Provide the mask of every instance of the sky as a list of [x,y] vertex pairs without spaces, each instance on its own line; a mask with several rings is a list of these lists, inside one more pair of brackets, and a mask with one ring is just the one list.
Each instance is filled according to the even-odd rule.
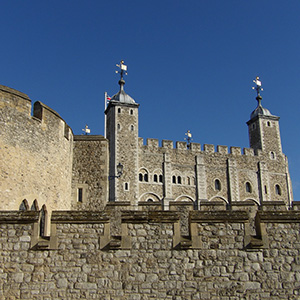
[[113,0],[50,0],[13,0],[1,2],[0,32],[1,36],[0,58],[1,62],[0,83],[25,93],[34,101],[40,101],[57,111],[73,130],[74,134],[82,134],[82,130],[87,123],[93,134],[104,134],[104,92],[111,96],[119,91],[116,63],[123,59],[128,67],[125,90],[139,105],[139,137],[151,138],[184,141],[186,131],[190,129],[195,143],[245,147],[249,147],[247,122],[256,106],[256,93],[251,89],[256,76],[260,77],[263,86],[262,105],[280,118],[280,126],[283,152],[288,156],[295,200],[300,200],[300,125],[299,121],[300,73],[300,1],[258,0],[249,1],[243,0],[171,0],[129,0],[125,1]]

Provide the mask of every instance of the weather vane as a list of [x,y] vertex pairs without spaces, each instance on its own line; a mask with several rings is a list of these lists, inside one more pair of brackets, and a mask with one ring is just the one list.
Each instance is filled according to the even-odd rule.
[[187,141],[187,148],[190,149],[191,145],[192,137],[192,135],[189,129],[185,134],[186,136],[187,134],[187,138],[184,139]]
[[120,71],[115,71],[115,72],[120,74],[120,80],[123,80],[123,76],[124,74],[127,75],[127,65],[124,64],[124,60],[121,60],[120,64],[116,64],[117,67],[120,68]]
[[85,125],[85,128],[81,130],[83,131],[85,135],[88,135],[91,131],[88,127],[88,125]]
[[252,87],[253,90],[254,88],[257,92],[257,97],[261,98],[260,93],[260,91],[263,91],[263,88],[261,87],[262,85],[261,80],[260,82],[258,75],[253,81],[256,85],[256,87]]

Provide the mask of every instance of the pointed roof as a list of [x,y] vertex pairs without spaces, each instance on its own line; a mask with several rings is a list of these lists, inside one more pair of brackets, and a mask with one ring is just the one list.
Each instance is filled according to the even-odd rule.
[[272,116],[271,112],[267,109],[262,106],[261,103],[262,98],[260,95],[256,97],[256,99],[258,102],[258,104],[255,110],[251,113],[250,118],[251,119],[252,119],[259,115],[268,116]]
[[124,81],[122,77],[119,81],[120,89],[118,93],[112,96],[111,101],[117,101],[123,103],[131,104],[135,104],[136,103],[133,98],[128,95],[124,90],[125,81]]

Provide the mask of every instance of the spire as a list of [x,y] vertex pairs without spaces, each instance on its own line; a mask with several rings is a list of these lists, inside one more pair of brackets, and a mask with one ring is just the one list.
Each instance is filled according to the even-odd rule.
[[117,67],[121,69],[120,70],[115,72],[120,74],[120,78],[119,82],[120,88],[119,92],[112,97],[111,100],[112,101],[118,101],[123,103],[134,104],[136,104],[135,103],[134,99],[129,96],[124,90],[125,81],[123,77],[125,76],[123,75],[127,75],[127,65],[124,64],[124,60],[121,60],[120,64],[116,64]]
[[272,115],[268,109],[262,107],[261,103],[262,97],[260,94],[261,91],[263,91],[262,85],[261,80],[260,82],[258,75],[253,81],[256,85],[256,86],[251,88],[254,90],[255,89],[257,93],[257,95],[256,99],[258,102],[258,104],[256,108],[251,114],[250,119],[251,119],[257,116],[258,115],[272,116]]

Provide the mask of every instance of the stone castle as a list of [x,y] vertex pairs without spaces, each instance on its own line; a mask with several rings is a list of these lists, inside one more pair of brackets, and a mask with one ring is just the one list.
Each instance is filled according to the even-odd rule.
[[300,208],[294,203],[287,159],[282,152],[278,118],[261,105],[260,82],[256,79],[258,104],[247,123],[249,132],[250,148],[227,147],[176,141],[175,149],[172,141],[163,140],[160,147],[157,139],[147,139],[146,146],[138,134],[138,118],[139,104],[124,91],[125,82],[123,78],[125,65],[121,62],[120,90],[110,100],[105,111],[106,125],[105,137],[98,135],[75,135],[59,114],[41,102],[35,102],[33,108],[28,96],[11,88],[0,86],[0,120],[1,124],[0,147],[0,193],[1,197],[0,214],[0,299],[249,299],[299,299],[300,279]]

